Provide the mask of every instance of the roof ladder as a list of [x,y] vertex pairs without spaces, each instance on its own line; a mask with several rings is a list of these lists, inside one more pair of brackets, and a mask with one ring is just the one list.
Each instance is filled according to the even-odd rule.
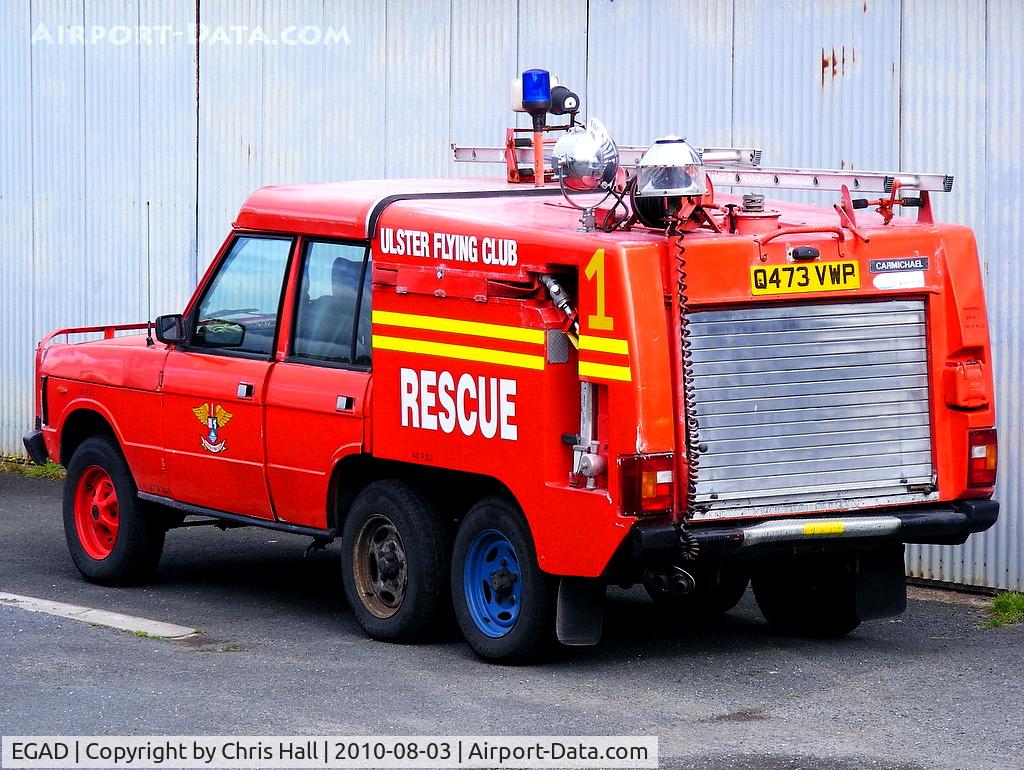
[[[845,185],[851,192],[891,193],[897,180],[901,189],[934,192],[951,192],[953,184],[953,175],[896,171],[867,171],[787,168],[765,168],[760,166],[761,149],[709,147],[697,149],[704,161],[708,175],[716,187],[748,187],[774,189],[841,191]],[[483,147],[463,146],[452,144],[453,157],[456,162],[507,163],[509,149],[515,152],[517,162],[524,165],[532,163],[532,149],[528,147]],[[636,166],[648,147],[623,146],[618,148],[622,167]]]

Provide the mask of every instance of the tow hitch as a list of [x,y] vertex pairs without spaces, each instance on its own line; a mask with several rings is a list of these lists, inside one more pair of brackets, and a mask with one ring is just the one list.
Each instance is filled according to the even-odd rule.
[[675,566],[667,570],[646,570],[644,576],[644,582],[655,590],[667,594],[682,596],[692,593],[696,588],[696,582],[694,577],[682,567]]

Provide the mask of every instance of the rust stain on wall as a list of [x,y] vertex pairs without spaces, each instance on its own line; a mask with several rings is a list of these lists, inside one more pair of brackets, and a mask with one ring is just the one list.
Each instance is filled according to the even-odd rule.
[[[847,65],[848,55],[844,44],[838,51],[833,47],[830,51],[822,47],[821,49],[821,86],[824,88],[827,77],[833,79],[840,77],[845,76],[847,72]],[[849,53],[849,60],[851,65],[856,62],[856,50],[852,46]]]

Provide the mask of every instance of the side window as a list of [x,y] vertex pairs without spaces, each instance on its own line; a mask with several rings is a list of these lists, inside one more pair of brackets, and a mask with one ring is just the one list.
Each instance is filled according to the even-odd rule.
[[291,239],[242,236],[235,240],[199,305],[191,345],[199,347],[216,348],[268,355],[272,353],[283,283],[292,243]]
[[[364,266],[368,251],[363,245],[313,241],[306,245],[300,294],[297,304],[293,355],[338,363],[355,363],[368,366],[370,362],[370,265]],[[353,354],[353,332],[356,328],[354,359]]]

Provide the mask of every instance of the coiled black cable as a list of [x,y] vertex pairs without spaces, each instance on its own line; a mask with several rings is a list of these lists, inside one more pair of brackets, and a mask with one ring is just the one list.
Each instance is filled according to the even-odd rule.
[[676,251],[675,257],[677,284],[678,323],[680,332],[681,369],[687,467],[686,470],[687,514],[692,514],[694,507],[693,502],[696,495],[698,471],[700,457],[699,424],[696,414],[696,401],[693,394],[692,345],[689,328],[686,262],[684,240],[684,232],[678,219],[673,218],[665,233],[674,243]]

